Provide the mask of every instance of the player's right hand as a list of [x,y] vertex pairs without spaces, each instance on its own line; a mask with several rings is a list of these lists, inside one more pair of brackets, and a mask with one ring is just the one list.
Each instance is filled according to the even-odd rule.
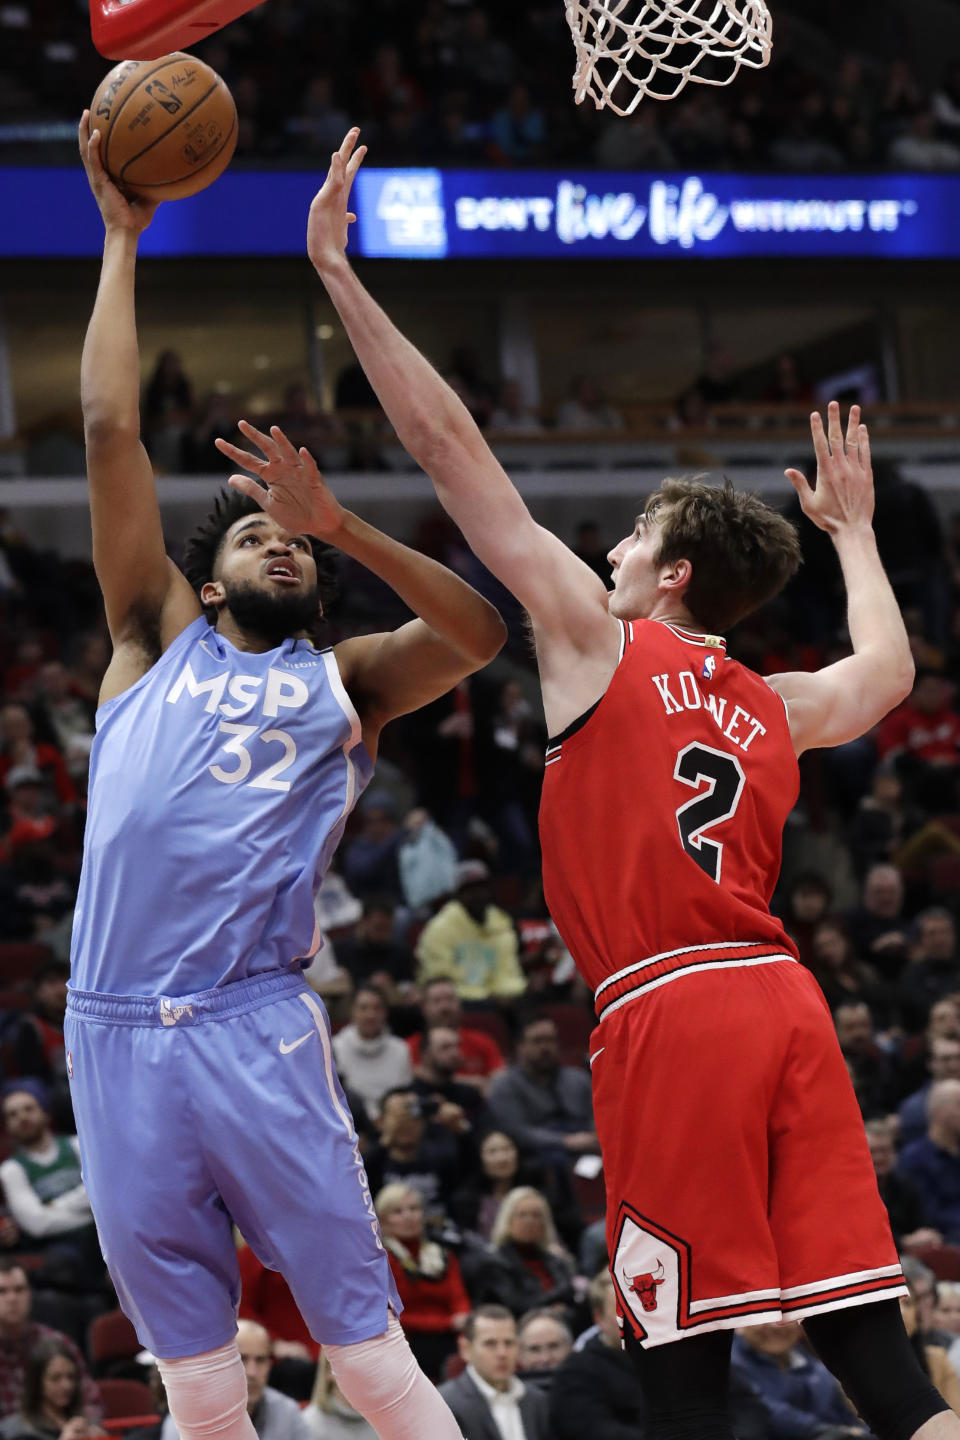
[[308,217],[307,248],[309,258],[321,275],[325,266],[342,260],[346,248],[349,225],[355,222],[356,216],[348,207],[352,182],[367,151],[366,145],[355,148],[360,131],[357,126],[348,132],[339,150],[332,155],[330,168],[323,185],[312,203]]
[[110,178],[103,164],[101,153],[102,138],[99,131],[91,128],[89,111],[85,110],[81,118],[78,131],[80,154],[89,183],[100,210],[107,230],[128,230],[137,235],[143,232],[150,223],[159,203],[134,196],[127,197]]
[[789,468],[785,473],[796,491],[804,514],[820,528],[832,534],[846,527],[871,526],[874,507],[874,492],[869,437],[866,425],[862,424],[860,406],[851,405],[845,439],[841,423],[839,403],[832,401],[828,407],[828,420],[826,432],[819,411],[811,415],[811,430],[817,461],[817,483],[813,490],[802,472]]

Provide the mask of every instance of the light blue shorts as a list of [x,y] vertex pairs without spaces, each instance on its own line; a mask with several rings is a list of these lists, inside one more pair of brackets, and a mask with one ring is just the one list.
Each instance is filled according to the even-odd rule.
[[108,1268],[122,1307],[148,1350],[165,1359],[216,1349],[234,1339],[240,1284],[232,1226],[236,1226],[265,1266],[283,1273],[312,1335],[320,1344],[350,1344],[386,1331],[389,1305],[399,1315],[400,1304],[379,1230],[350,1114],[335,1072],[327,1013],[298,973],[273,973],[182,998],[104,995],[70,989],[65,1027],[71,1090],[86,1184]]

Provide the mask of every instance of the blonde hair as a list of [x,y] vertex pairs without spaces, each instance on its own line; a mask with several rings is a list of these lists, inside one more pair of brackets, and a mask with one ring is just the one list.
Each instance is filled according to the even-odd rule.
[[941,1280],[936,1283],[936,1299],[938,1304],[946,1300],[960,1298],[960,1284],[955,1281],[945,1280]]
[[386,1184],[378,1193],[374,1202],[374,1207],[379,1221],[383,1224],[385,1216],[409,1196],[413,1196],[420,1204],[422,1211],[424,1207],[423,1196],[416,1188],[402,1181],[396,1181]]
[[514,1212],[519,1204],[532,1199],[538,1201],[542,1207],[544,1223],[544,1234],[540,1245],[544,1250],[559,1244],[558,1237],[549,1203],[543,1193],[531,1186],[519,1186],[510,1190],[504,1198],[497,1212],[490,1238],[491,1247],[497,1250],[510,1240],[510,1229]]

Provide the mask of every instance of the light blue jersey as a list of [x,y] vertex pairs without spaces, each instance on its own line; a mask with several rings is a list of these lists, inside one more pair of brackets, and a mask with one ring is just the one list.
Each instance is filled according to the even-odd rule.
[[102,994],[185,995],[283,969],[317,949],[313,899],[351,809],[371,776],[372,764],[361,740],[359,719],[345,691],[332,650],[317,651],[304,640],[290,640],[264,654],[241,651],[198,617],[135,685],[100,707],[92,754],[84,857],[73,932],[72,987]]

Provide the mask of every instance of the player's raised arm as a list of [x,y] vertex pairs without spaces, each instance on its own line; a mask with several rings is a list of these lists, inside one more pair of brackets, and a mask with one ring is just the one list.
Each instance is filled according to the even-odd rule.
[[432,478],[439,499],[461,530],[477,557],[505,584],[530,613],[538,636],[565,634],[577,649],[593,655],[599,643],[617,645],[617,626],[608,614],[605,586],[558,538],[535,522],[459,398],[408,340],[400,333],[359,282],[345,256],[348,225],[354,218],[347,209],[351,184],[366,147],[355,148],[359,131],[352,130],[333,159],[326,181],[311,206],[308,228],[308,253],[344,323],[355,352],[403,446]]
[[418,618],[390,632],[353,638],[340,643],[335,649],[342,677],[363,721],[365,742],[372,748],[383,723],[428,703],[495,658],[506,637],[506,628],[496,609],[448,568],[390,538],[341,506],[326,484],[307,448],[296,449],[277,425],[267,434],[240,420],[240,430],[262,453],[247,452],[220,438],[215,442],[223,454],[257,473],[259,481],[240,474],[230,477],[230,484],[252,498],[286,529],[316,536],[363,564],[393,589]]
[[830,402],[826,434],[819,413],[812,414],[811,426],[818,467],[815,490],[799,470],[785,472],[798,493],[803,512],[832,538],[842,569],[848,600],[848,626],[854,654],[813,674],[799,672],[772,676],[769,682],[786,700],[791,732],[797,751],[843,744],[865,733],[910,693],[914,670],[908,639],[897,602],[880,560],[872,524],[874,493],[868,432],[857,405],[851,406],[846,435],[842,431],[839,404]]
[[89,113],[85,111],[79,126],[80,155],[105,224],[103,261],[98,293],[85,340],[81,369],[81,390],[92,523],[94,565],[103,592],[109,628],[115,647],[128,637],[132,623],[159,622],[172,596],[176,598],[177,630],[201,612],[188,584],[167,559],[151,464],[140,439],[139,391],[140,373],[134,302],[134,275],[139,236],[151,221],[157,203],[134,199],[129,202],[107,176],[100,155],[101,135],[90,130]]

